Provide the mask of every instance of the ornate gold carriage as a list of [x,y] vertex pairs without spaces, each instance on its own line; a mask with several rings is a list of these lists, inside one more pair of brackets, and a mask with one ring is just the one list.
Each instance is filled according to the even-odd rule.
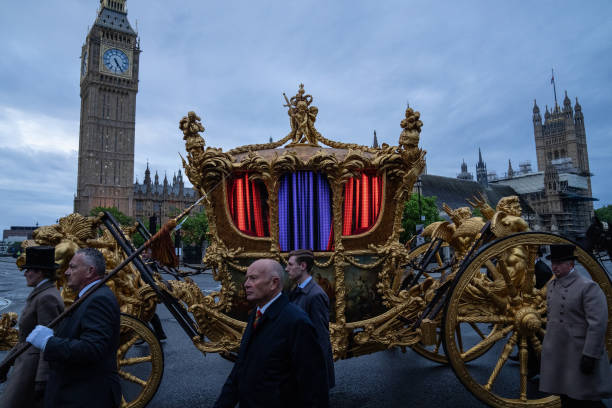
[[[425,164],[423,151],[418,147],[421,125],[418,112],[406,108],[398,146],[369,147],[327,139],[314,128],[318,110],[302,85],[291,99],[285,97],[291,131],[279,141],[239,147],[226,152],[205,146],[200,118],[192,111],[180,121],[187,153],[183,163],[188,178],[202,197],[209,224],[208,247],[203,261],[221,284],[220,290],[205,295],[191,279],[166,281],[138,257],[109,283],[120,301],[122,312],[122,343],[118,355],[120,374],[135,390],[123,403],[130,407],[142,407],[154,396],[163,372],[163,354],[155,337],[142,321],[149,321],[158,302],[166,305],[200,351],[218,353],[231,359],[237,351],[249,308],[242,287],[247,266],[254,260],[265,256],[286,264],[288,251],[306,247],[315,251],[314,277],[331,299],[330,334],[335,359],[345,359],[394,347],[410,348],[430,360],[450,364],[463,384],[486,404],[501,407],[558,407],[558,398],[539,394],[528,381],[530,359],[539,353],[545,329],[546,289],[534,287],[534,263],[537,250],[551,244],[572,242],[552,234],[529,232],[516,197],[504,197],[493,210],[481,196],[468,203],[479,209],[484,217],[473,217],[471,208],[446,209],[450,219],[429,225],[422,234],[431,241],[411,251],[399,242],[404,204]],[[108,214],[88,218],[73,214],[37,231],[34,243],[55,245],[58,262],[65,263],[78,247],[93,246],[103,249],[110,270],[135,250],[129,239],[140,227],[122,228]],[[612,288],[606,270],[587,252],[578,246],[577,253],[580,269],[599,283],[612,306]],[[0,321],[0,339],[6,348],[11,342],[10,317]],[[148,353],[132,353],[140,340],[145,341]],[[607,333],[607,351],[612,352],[612,325]],[[514,349],[518,350],[518,364],[507,362]],[[131,372],[131,366],[149,364],[148,370]],[[68,303],[72,295],[64,290]]]

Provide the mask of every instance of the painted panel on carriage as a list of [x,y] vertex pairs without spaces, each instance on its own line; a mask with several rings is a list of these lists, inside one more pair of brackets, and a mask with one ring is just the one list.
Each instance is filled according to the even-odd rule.
[[[365,320],[382,314],[387,309],[382,305],[382,300],[377,290],[378,277],[381,267],[377,266],[371,269],[363,269],[349,264],[344,268],[346,289],[346,321],[351,322]],[[361,264],[372,264],[379,258],[374,255],[359,255],[353,257],[355,261]]]

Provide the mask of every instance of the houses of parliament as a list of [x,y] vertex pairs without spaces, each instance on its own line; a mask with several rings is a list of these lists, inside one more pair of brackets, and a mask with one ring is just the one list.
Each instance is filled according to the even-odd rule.
[[[499,178],[495,172],[488,172],[479,150],[479,160],[476,166],[477,180],[483,187],[504,186],[512,188],[534,215],[529,221],[531,229],[555,232],[573,238],[581,238],[591,223],[593,214],[593,201],[591,185],[591,175],[588,158],[586,134],[582,109],[577,97],[573,108],[566,91],[562,107],[557,103],[555,90],[554,108],[550,109],[546,106],[543,120],[538,103],[534,101],[532,115],[537,162],[537,171],[533,171],[529,162],[524,162],[519,165],[518,169],[514,169],[509,159],[506,174]],[[463,161],[461,171],[456,178],[466,180],[473,180],[473,175],[467,171],[467,165]]]
[[157,174],[152,182],[148,163],[142,184],[134,181],[134,161],[136,98],[138,87],[140,46],[138,34],[131,26],[127,17],[126,0],[101,0],[95,23],[88,33],[81,51],[80,90],[81,102],[79,136],[77,190],[74,202],[74,211],[87,216],[94,207],[115,207],[125,214],[143,220],[153,215],[163,222],[193,202],[196,194],[194,190],[185,188],[180,169],[170,183],[165,175],[162,183]]

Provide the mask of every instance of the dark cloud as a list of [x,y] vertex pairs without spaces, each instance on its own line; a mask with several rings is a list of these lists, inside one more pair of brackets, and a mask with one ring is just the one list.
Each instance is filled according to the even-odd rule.
[[[226,148],[281,138],[290,130],[281,92],[293,95],[302,81],[319,108],[318,129],[329,138],[369,144],[375,128],[380,141],[396,144],[406,102],[421,112],[423,121],[422,145],[427,151],[429,173],[455,177],[464,158],[473,173],[480,146],[489,170],[505,173],[509,158],[515,164],[529,159],[536,167],[531,112],[535,98],[542,109],[554,103],[550,79],[551,68],[555,67],[558,96],[566,89],[571,99],[578,97],[584,111],[595,196],[602,200],[595,205],[612,204],[612,194],[604,183],[611,173],[608,112],[612,102],[610,87],[612,59],[612,4],[603,0],[588,2],[489,2],[473,1],[436,3],[395,1],[385,2],[250,2],[214,3],[188,0],[175,4],[137,0],[128,0],[128,19],[139,30],[142,48],[137,109],[135,175],[141,179],[148,159],[153,169],[171,176],[180,166],[179,152],[184,151],[177,121],[192,109],[204,118],[206,144]],[[32,121],[49,116],[75,125],[66,130],[65,160],[74,159],[56,179],[56,201],[71,209],[76,180],[76,157],[69,149],[76,149],[79,112],[79,57],[87,30],[95,20],[95,7],[89,2],[65,0],[59,8],[55,2],[11,2],[4,7],[0,23],[7,34],[0,69],[3,74],[0,104],[30,115]],[[38,143],[35,154],[46,160],[58,159],[57,148]],[[21,199],[20,191],[1,183],[7,201]],[[6,115],[0,118],[0,132],[15,125]],[[5,170],[18,163],[6,161],[4,153],[0,163]],[[29,218],[31,207],[13,210]],[[0,224],[9,225],[16,218],[4,216]],[[11,145],[1,138],[0,150]],[[22,177],[35,177],[35,172],[26,171]],[[48,212],[63,211],[50,205]],[[26,180],[22,186],[36,185]]]
[[76,152],[52,152],[21,148],[12,148],[2,147],[2,164],[3,170],[0,174],[0,194],[3,198],[0,204],[0,211],[3,227],[6,228],[11,225],[33,225],[36,221],[41,225],[45,225],[55,223],[56,219],[72,212],[73,208],[73,199],[76,186],[76,165],[77,157]]

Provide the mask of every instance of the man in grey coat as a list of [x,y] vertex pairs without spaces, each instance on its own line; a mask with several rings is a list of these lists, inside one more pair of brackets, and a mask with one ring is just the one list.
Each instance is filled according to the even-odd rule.
[[326,359],[327,377],[329,388],[332,388],[335,384],[334,361],[330,340],[329,327],[329,299],[327,295],[320,286],[316,283],[312,277],[312,270],[314,263],[314,253],[310,250],[301,249],[290,252],[286,270],[290,279],[296,283],[296,288],[291,292],[289,297],[291,302],[303,309],[312,321],[317,333],[317,338]]
[[596,283],[580,275],[574,268],[574,245],[552,245],[550,258],[555,279],[548,283],[547,292],[547,322],[541,357],[540,390],[547,393],[560,395],[563,407],[605,407],[600,399],[612,396],[612,374],[605,346],[605,339],[608,322],[608,309],[605,295]]
[[[54,248],[50,246],[34,246],[26,248],[26,262],[23,267],[27,285],[34,288],[26,300],[26,305],[19,317],[19,345],[25,341],[27,337],[37,324],[47,325],[64,310],[64,303],[55,285],[57,265],[54,261]],[[43,397],[49,374],[49,365],[42,357],[42,353],[38,349],[31,347],[16,359],[4,390],[0,396],[0,407],[23,408],[31,408],[42,407]]]

